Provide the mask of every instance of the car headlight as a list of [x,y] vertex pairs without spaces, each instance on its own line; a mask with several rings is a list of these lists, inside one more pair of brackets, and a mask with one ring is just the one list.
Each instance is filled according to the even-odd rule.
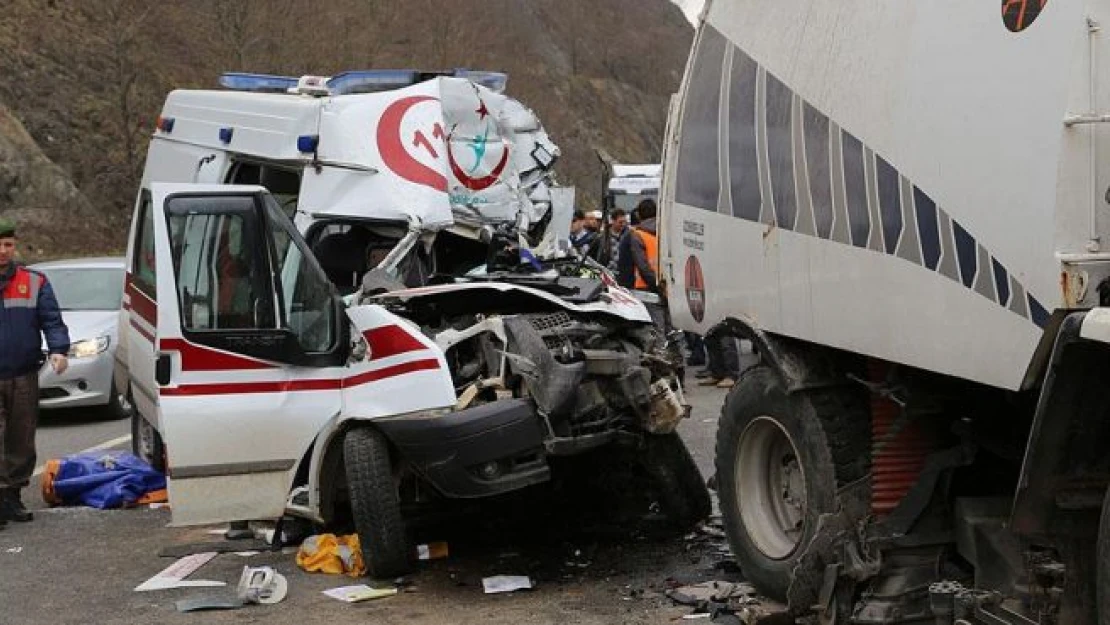
[[89,339],[76,342],[71,345],[68,355],[71,358],[87,358],[92,357],[104,352],[108,349],[110,341],[109,336],[105,335],[93,339]]

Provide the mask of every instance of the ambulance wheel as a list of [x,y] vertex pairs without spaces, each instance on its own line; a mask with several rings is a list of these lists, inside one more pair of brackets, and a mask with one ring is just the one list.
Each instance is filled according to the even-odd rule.
[[676,431],[665,435],[648,434],[645,440],[646,448],[643,458],[647,471],[651,476],[658,490],[659,503],[663,514],[675,529],[685,531],[707,518],[711,512],[711,503],[709,493],[699,470],[682,439]]
[[716,471],[721,510],[730,545],[746,578],[762,592],[775,599],[785,601],[795,567],[817,530],[819,516],[837,512],[837,486],[866,475],[869,439],[866,405],[852,392],[827,391],[787,393],[778,375],[767,367],[759,365],[745,372],[727,397],[718,426],[716,449]]
[[113,380],[109,393],[109,401],[104,407],[104,416],[109,419],[117,419],[121,420],[132,416],[133,409],[133,405],[130,400],[130,395],[126,396],[118,392]]
[[[137,410],[131,409],[131,418],[132,450],[135,455],[159,472],[166,473],[166,458],[165,447],[160,433]],[[133,402],[129,402],[133,406]]]
[[1102,625],[1110,625],[1110,489],[1108,489],[1104,499],[1098,536],[1097,555],[1096,595],[1097,599],[1097,624]]
[[344,460],[353,520],[360,539],[360,544],[369,577],[392,578],[409,572],[413,566],[412,558],[413,552],[401,512],[399,495],[391,460],[389,444],[379,431],[371,427],[356,427],[347,432],[344,439]]

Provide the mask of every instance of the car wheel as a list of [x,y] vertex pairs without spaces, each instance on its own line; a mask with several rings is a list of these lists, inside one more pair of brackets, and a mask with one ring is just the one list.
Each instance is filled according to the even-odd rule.
[[820,515],[834,513],[838,510],[837,486],[863,476],[870,442],[866,410],[852,393],[829,391],[787,393],[777,374],[765,366],[758,366],[744,373],[726,400],[719,423],[716,447],[716,470],[722,515],[731,547],[746,578],[762,592],[778,600],[785,600],[796,566],[816,532]]
[[134,409],[129,395],[119,394],[113,380],[109,393],[109,402],[104,406],[103,411],[106,418],[111,419],[123,419],[131,417]]
[[160,433],[136,409],[131,410],[132,448],[134,455],[141,459],[157,471],[164,473],[166,469],[166,456],[164,444]]
[[663,435],[647,435],[642,460],[657,489],[659,503],[666,518],[677,530],[686,531],[711,514],[711,503],[709,493],[701,474],[682,439],[676,431]]
[[344,462],[354,523],[359,536],[363,558],[370,576],[376,578],[390,578],[405,574],[413,568],[413,550],[401,512],[399,495],[391,460],[389,444],[382,433],[371,427],[356,427],[346,433],[344,441]]

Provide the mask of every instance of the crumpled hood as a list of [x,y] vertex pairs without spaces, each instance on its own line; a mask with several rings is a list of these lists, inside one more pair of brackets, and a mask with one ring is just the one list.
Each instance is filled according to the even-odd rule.
[[447,284],[415,288],[386,293],[369,299],[364,303],[378,303],[392,300],[404,302],[421,298],[448,298],[465,293],[476,293],[483,294],[495,301],[500,296],[513,292],[524,294],[544,301],[553,306],[580,313],[603,313],[630,321],[651,324],[652,320],[646,306],[629,291],[615,284],[606,284],[606,296],[600,301],[581,304],[571,303],[557,296],[537,288],[504,282],[489,281]]

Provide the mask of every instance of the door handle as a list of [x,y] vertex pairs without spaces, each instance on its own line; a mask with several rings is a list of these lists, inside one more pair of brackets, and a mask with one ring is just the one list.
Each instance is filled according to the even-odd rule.
[[170,384],[172,368],[172,362],[168,354],[159,354],[156,360],[155,369],[155,380],[158,385],[165,386]]

